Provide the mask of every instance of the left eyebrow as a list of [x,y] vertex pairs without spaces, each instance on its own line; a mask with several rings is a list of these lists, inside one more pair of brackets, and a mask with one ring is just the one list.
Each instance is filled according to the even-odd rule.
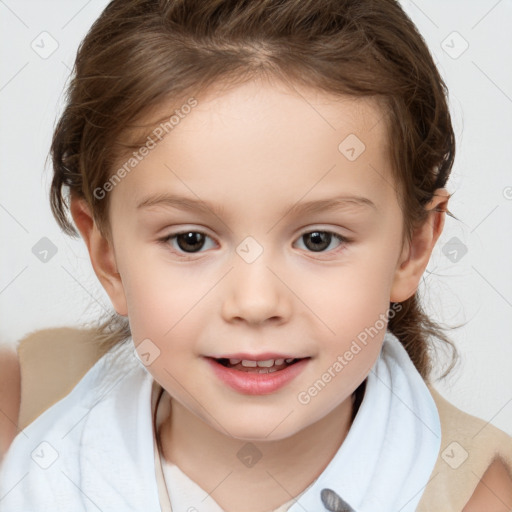
[[317,200],[305,202],[298,202],[288,210],[287,215],[309,214],[318,212],[322,212],[330,210],[340,210],[351,206],[362,207],[369,207],[377,211],[375,203],[368,198],[361,196],[337,196],[335,197],[321,200]]

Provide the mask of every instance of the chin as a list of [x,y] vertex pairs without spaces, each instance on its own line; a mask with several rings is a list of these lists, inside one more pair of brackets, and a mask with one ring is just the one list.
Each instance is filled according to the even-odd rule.
[[232,437],[241,441],[252,442],[268,442],[284,440],[292,436],[308,426],[306,425],[297,425],[289,422],[290,417],[295,414],[289,412],[285,414],[272,415],[268,414],[266,420],[262,421],[261,415],[251,416],[253,415],[245,415],[243,422],[236,423],[230,422],[222,423]]

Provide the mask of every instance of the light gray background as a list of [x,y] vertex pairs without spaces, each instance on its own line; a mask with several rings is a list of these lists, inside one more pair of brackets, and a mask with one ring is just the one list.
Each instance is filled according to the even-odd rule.
[[[433,256],[421,287],[428,312],[448,325],[465,324],[450,334],[461,352],[461,363],[448,378],[435,384],[445,397],[460,408],[493,423],[512,435],[512,170],[512,0],[418,0],[413,2],[404,0],[402,4],[426,39],[450,91],[450,102],[457,139],[457,153],[449,190],[454,193],[450,208],[459,220],[448,219],[445,230]],[[75,325],[85,319],[92,319],[111,304],[93,272],[83,242],[70,239],[61,233],[50,212],[47,194],[51,178],[50,167],[45,165],[54,124],[62,105],[63,91],[79,42],[106,4],[105,0],[28,1],[0,0],[0,99],[1,105],[0,128],[0,221],[2,240],[0,248],[0,342],[12,346],[26,333],[39,328],[61,325]],[[44,236],[57,247],[57,253],[46,262],[41,262],[31,250]]]

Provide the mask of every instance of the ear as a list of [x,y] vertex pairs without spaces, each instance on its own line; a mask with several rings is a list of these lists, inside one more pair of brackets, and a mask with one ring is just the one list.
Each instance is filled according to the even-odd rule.
[[109,296],[114,307],[118,314],[123,316],[127,316],[127,307],[123,284],[119,273],[117,267],[114,250],[113,243],[102,234],[91,214],[89,207],[84,199],[72,197],[70,207],[71,214],[76,225],[82,236],[87,247],[92,265],[96,275]]
[[428,212],[428,217],[413,233],[410,241],[405,241],[397,266],[392,286],[390,300],[392,302],[402,302],[408,299],[416,292],[421,278],[428,264],[434,246],[443,230],[449,195],[446,189],[437,189],[432,199],[425,207]]

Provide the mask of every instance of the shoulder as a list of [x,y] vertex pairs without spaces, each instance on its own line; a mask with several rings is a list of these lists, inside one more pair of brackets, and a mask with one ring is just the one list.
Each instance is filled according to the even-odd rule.
[[19,342],[18,350],[21,378],[21,397],[19,409],[19,428],[23,429],[38,417],[42,413],[69,393],[78,382],[104,353],[99,344],[95,343],[94,330],[64,327],[39,330],[26,336]]
[[[151,483],[151,479],[141,483],[141,468],[147,468],[153,462],[150,404],[151,377],[127,345],[124,350],[109,351],[92,366],[68,394],[42,412],[14,439],[0,467],[0,496],[4,496],[0,507],[2,511],[35,510],[68,510],[81,499],[77,493],[77,489],[96,503],[106,502],[103,510],[123,510],[133,497],[135,510],[144,510],[143,492]],[[112,493],[112,489],[122,489],[123,493]],[[126,425],[137,426],[127,430]]]
[[485,510],[489,512],[505,511],[510,512],[512,503],[508,504],[512,491],[512,437],[489,422],[460,410],[441,396],[431,385],[427,384],[438,411],[441,425],[441,444],[437,461],[420,502],[419,512],[429,512],[433,510],[449,510],[469,512],[477,510]]

